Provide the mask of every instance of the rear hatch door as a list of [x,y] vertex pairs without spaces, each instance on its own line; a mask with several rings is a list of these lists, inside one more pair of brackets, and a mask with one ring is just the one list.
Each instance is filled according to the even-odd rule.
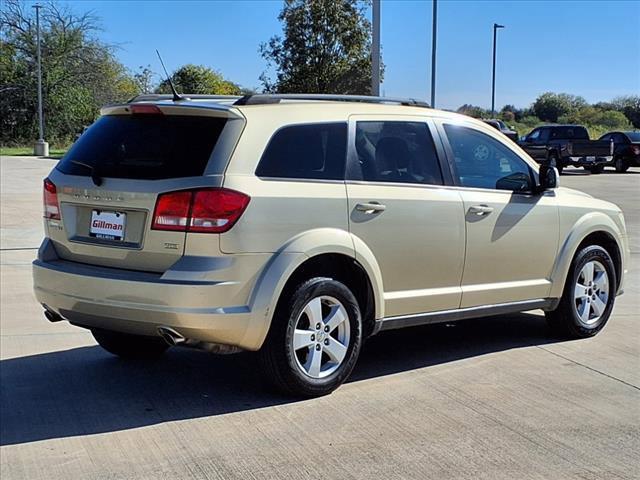
[[243,119],[237,112],[225,106],[203,107],[156,104],[134,104],[109,108],[75,143],[49,176],[56,188],[61,219],[45,219],[45,226],[59,256],[64,259],[96,265],[162,273],[183,255],[186,232],[153,229],[154,211],[159,194],[205,187],[220,187],[228,160],[242,129]]

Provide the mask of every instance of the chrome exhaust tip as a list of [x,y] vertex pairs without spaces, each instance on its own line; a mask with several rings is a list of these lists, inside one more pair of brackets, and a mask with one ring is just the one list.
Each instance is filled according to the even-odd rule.
[[171,328],[167,327],[158,327],[157,330],[158,334],[165,340],[165,342],[171,346],[175,346],[183,344],[186,342],[186,339],[179,333]]

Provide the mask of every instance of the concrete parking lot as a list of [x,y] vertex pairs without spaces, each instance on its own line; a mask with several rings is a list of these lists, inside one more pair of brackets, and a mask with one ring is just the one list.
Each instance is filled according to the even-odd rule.
[[213,356],[195,351],[173,349],[158,363],[126,363],[102,351],[87,332],[64,323],[47,323],[31,292],[31,263],[42,235],[41,181],[55,161],[4,156],[0,161],[1,176],[0,471],[1,479],[129,479],[256,478],[521,479],[636,479],[640,477],[640,184],[640,168],[625,174],[590,175],[569,168],[561,183],[612,201],[623,207],[631,237],[632,263],[625,294],[619,298],[607,329],[591,340],[559,341],[550,336],[540,312],[402,330],[381,334],[368,342],[350,381],[329,397],[299,402],[264,391],[253,355]]

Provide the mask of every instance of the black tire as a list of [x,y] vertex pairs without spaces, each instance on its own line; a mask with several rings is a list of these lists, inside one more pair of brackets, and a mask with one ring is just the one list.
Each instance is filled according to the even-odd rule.
[[629,167],[629,163],[622,157],[619,156],[614,159],[614,165],[616,172],[621,173],[623,173],[627,171]]
[[584,168],[593,174],[599,174],[603,172],[604,170],[604,166],[602,165],[596,165],[594,166],[585,166]]
[[101,347],[110,353],[117,356],[128,359],[150,359],[159,357],[167,350],[168,345],[164,340],[159,337],[143,336],[123,333],[99,329],[91,329],[92,333],[95,339]]
[[[280,391],[290,395],[306,397],[315,397],[329,394],[343,383],[351,373],[359,356],[362,343],[362,322],[360,310],[357,300],[350,290],[340,282],[329,278],[318,277],[302,282],[289,298],[282,298],[274,315],[269,333],[259,354],[261,364],[267,380]],[[305,307],[311,300],[323,296],[335,297],[342,305],[348,317],[350,337],[344,358],[335,371],[324,378],[314,378],[304,373],[298,364],[293,346],[293,337],[296,325]],[[313,347],[309,347],[309,356]]]
[[552,152],[549,156],[548,161],[549,166],[551,167],[555,167],[560,175],[563,171],[564,166],[563,165],[557,154]]
[[[545,313],[546,319],[549,325],[556,334],[564,338],[586,338],[596,335],[606,324],[610,316],[615,299],[617,280],[614,264],[608,252],[602,247],[594,245],[583,248],[579,251],[572,262],[560,302],[556,309]],[[608,276],[608,296],[606,305],[598,319],[591,324],[587,324],[581,320],[578,311],[574,290],[579,279],[583,268],[586,264],[595,260],[603,267]]]

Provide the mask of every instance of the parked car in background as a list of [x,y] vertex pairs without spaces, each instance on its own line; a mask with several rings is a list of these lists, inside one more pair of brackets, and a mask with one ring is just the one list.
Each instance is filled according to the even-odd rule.
[[628,131],[626,132],[610,132],[603,135],[599,140],[604,141],[613,141],[614,145],[613,158],[611,162],[606,165],[614,166],[616,171],[620,173],[626,172],[630,166],[640,166],[640,131]]
[[503,122],[497,119],[483,119],[482,121],[495,128],[512,140],[512,141],[517,142],[518,140],[518,136],[517,132],[513,130]]
[[588,131],[584,126],[576,125],[546,125],[534,129],[518,143],[537,163],[546,163],[557,168],[561,173],[564,167],[571,165],[584,168],[592,173],[601,173],[605,164],[612,161],[613,155],[613,142],[605,140],[590,140]]
[[556,169],[538,165],[515,144],[479,120],[432,109],[412,100],[366,97],[303,95],[191,96],[174,102],[172,95],[142,95],[125,104],[108,106],[44,180],[45,237],[32,268],[35,294],[49,321],[65,321],[89,329],[103,349],[122,357],[158,357],[170,346],[194,347],[213,352],[258,351],[266,378],[290,395],[315,396],[330,393],[350,376],[365,338],[385,330],[543,308],[550,326],[564,337],[581,338],[594,336],[606,326],[617,295],[622,292],[629,251],[623,215],[618,206],[560,186]]

